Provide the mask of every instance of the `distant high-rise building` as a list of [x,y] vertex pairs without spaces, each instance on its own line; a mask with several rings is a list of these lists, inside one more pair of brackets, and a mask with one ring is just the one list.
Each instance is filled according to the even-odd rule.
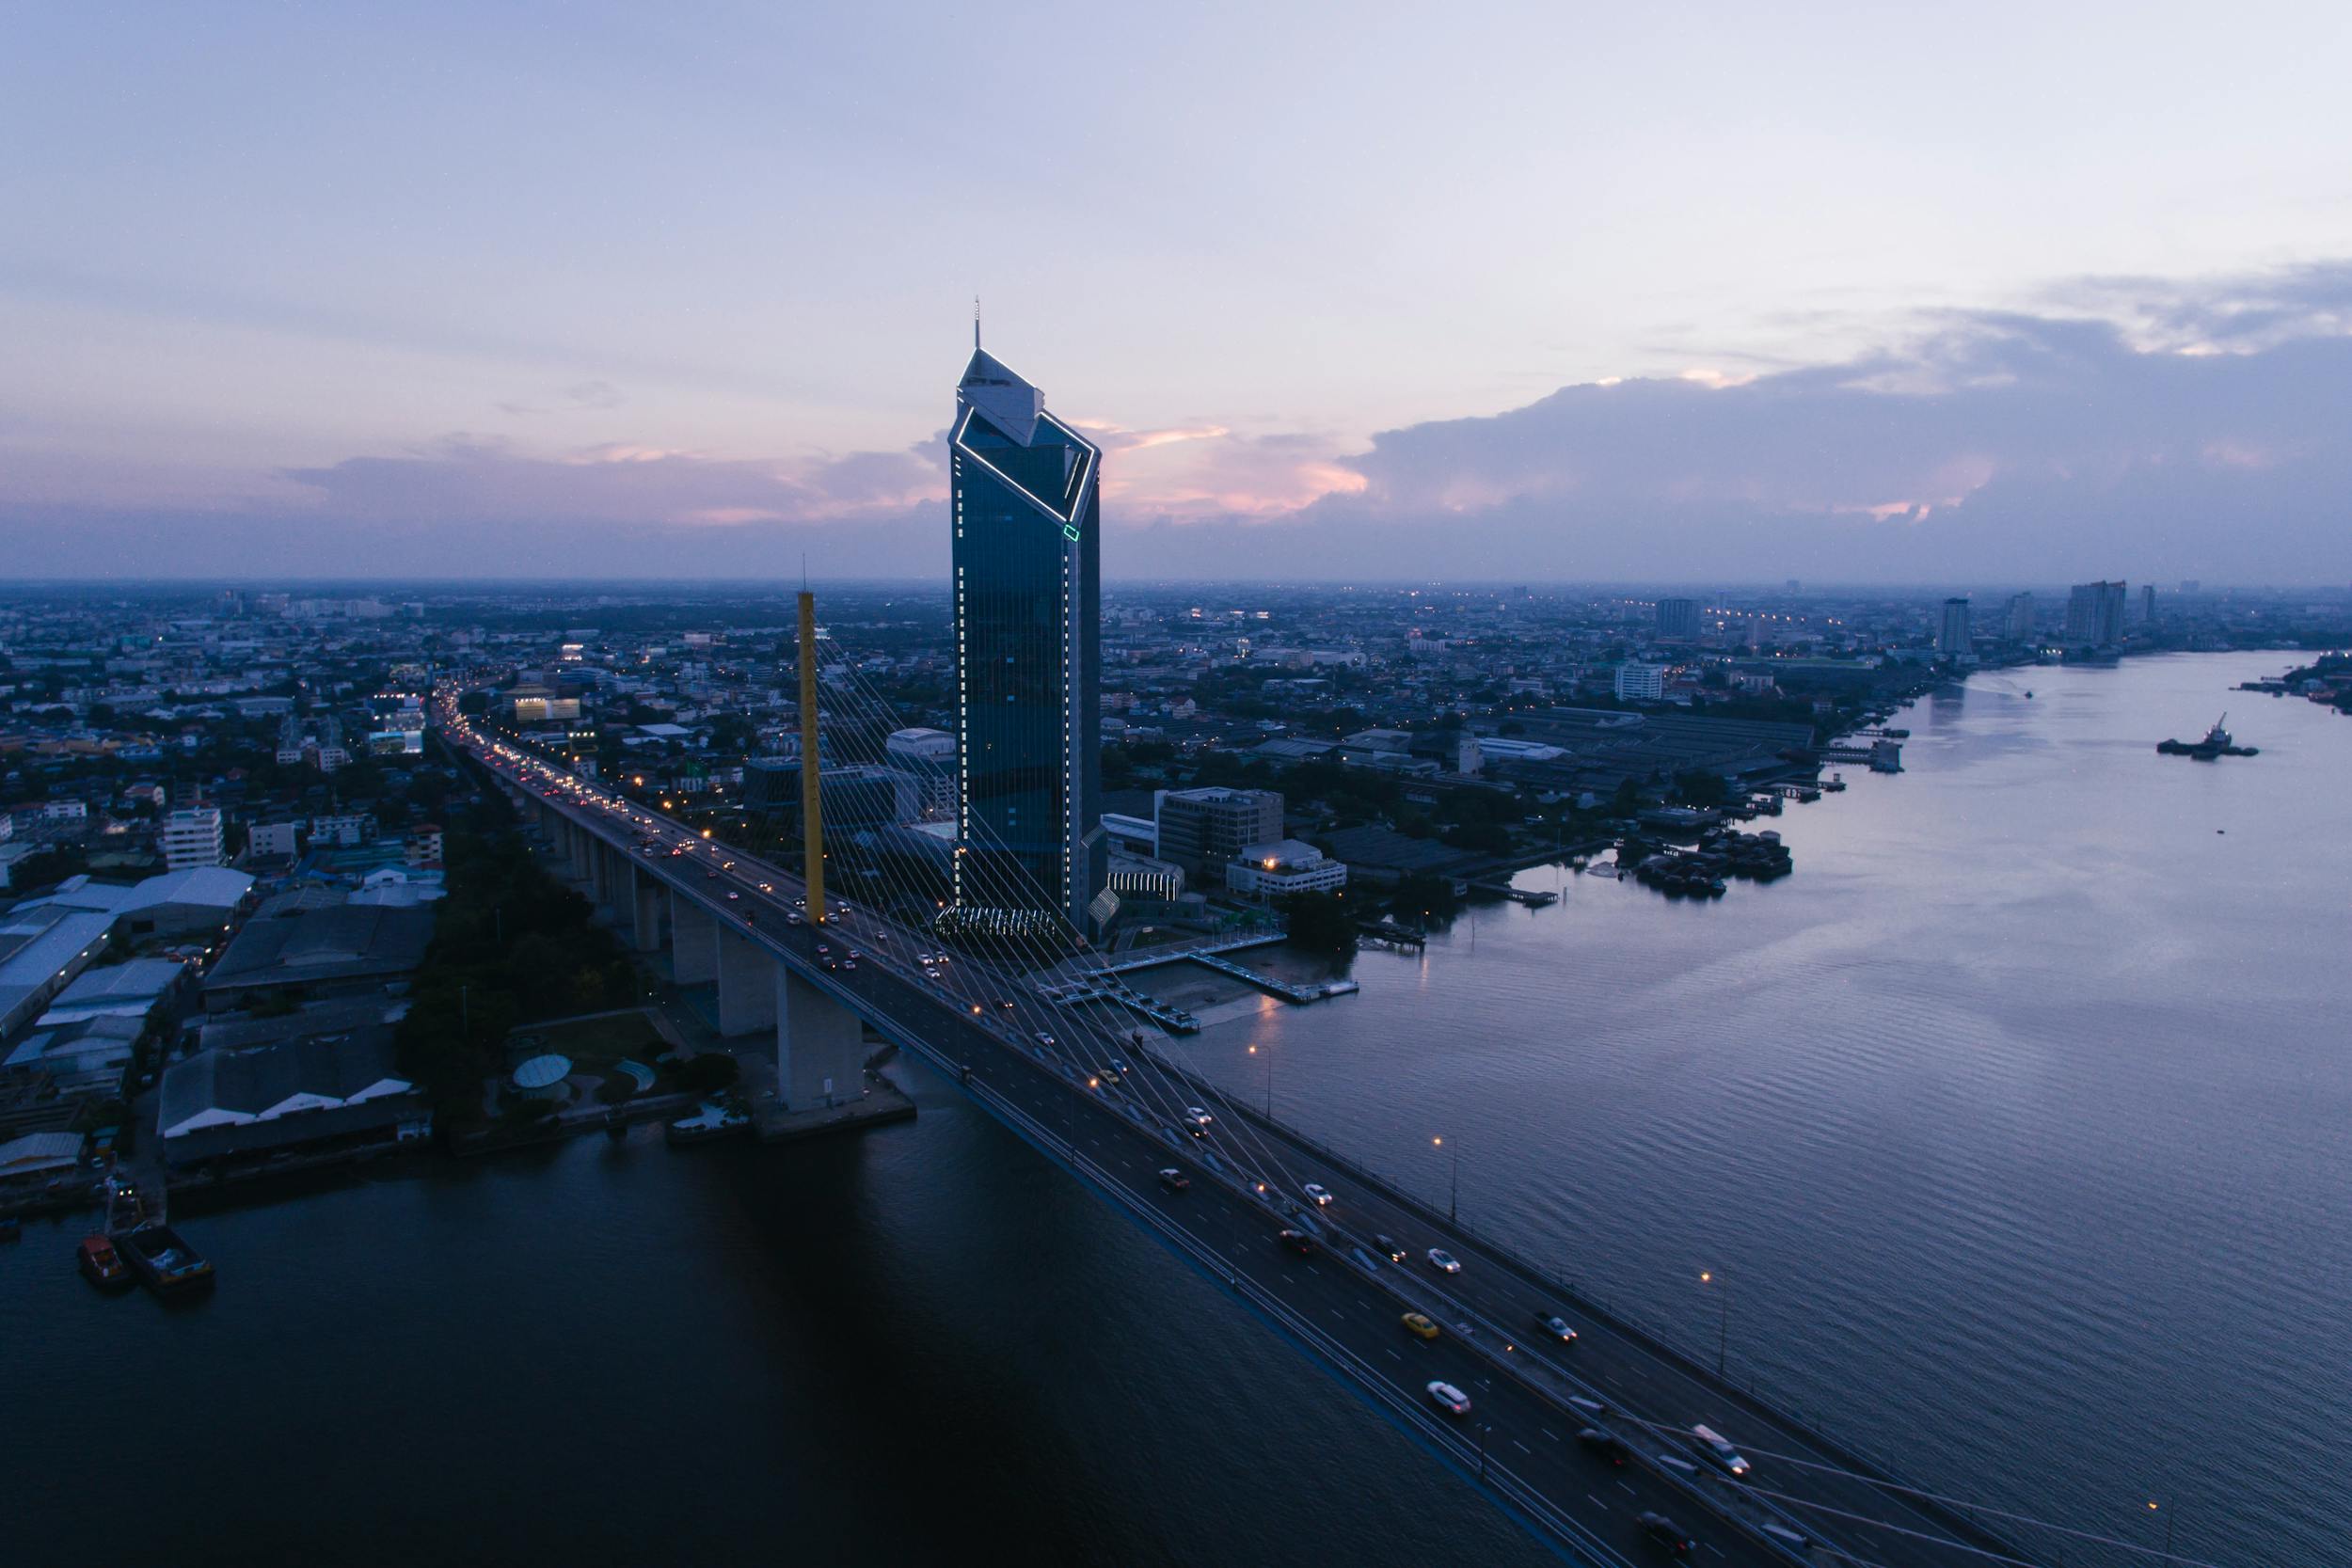
[[1655,631],[1660,640],[1695,641],[1699,636],[1699,607],[1695,601],[1688,598],[1664,598],[1657,601]]
[[955,815],[957,768],[954,736],[941,730],[918,727],[894,731],[884,745],[890,764],[915,777],[921,784],[925,816],[941,819],[950,818]]
[[2006,617],[2006,634],[2010,641],[2022,642],[2031,641],[2036,637],[2037,616],[2034,596],[2030,592],[2021,592],[2011,596],[2008,603]]
[[2141,619],[2144,625],[2153,626],[2157,619],[2156,599],[2156,591],[2153,584],[2144,585],[2141,594]]
[[1206,877],[1214,884],[1222,879],[1222,867],[1247,847],[1282,839],[1284,800],[1280,792],[1211,786],[1160,793],[1156,799],[1158,857],[1181,867],[1196,879]]
[[1619,666],[1614,673],[1613,686],[1614,695],[1620,700],[1659,701],[1664,696],[1664,666],[1628,663]]
[[2110,645],[2122,642],[2127,587],[2122,580],[2076,585],[2071,589],[2065,636],[2071,645]]
[[2184,594],[2194,594],[2200,593],[2202,585],[2199,579],[2183,579],[2179,586],[2179,592]]
[[1957,657],[1971,652],[1970,601],[1966,596],[1947,597],[1943,603],[1936,641],[1936,651],[1946,657]]
[[1100,449],[1045,410],[1041,392],[980,348],[977,342],[959,387],[949,449],[959,770],[955,896],[960,909],[1054,912],[1090,934],[1113,908],[1097,900],[1105,889],[1109,850],[1100,824],[1099,646],[1100,601]]
[[215,806],[196,806],[171,811],[163,824],[160,845],[168,870],[178,871],[194,867],[221,865],[224,858],[224,832],[222,814]]

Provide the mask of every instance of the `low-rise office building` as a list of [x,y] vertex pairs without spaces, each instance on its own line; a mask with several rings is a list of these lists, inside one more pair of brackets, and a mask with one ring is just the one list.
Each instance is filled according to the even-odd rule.
[[1277,791],[1211,787],[1159,792],[1155,800],[1157,857],[1175,863],[1195,878],[1215,878],[1224,864],[1249,846],[1280,839],[1283,826],[1283,797]]
[[160,848],[167,866],[175,872],[194,867],[220,865],[224,859],[224,828],[222,815],[218,807],[201,806],[175,810],[165,819],[160,835]]
[[1308,844],[1292,838],[1249,846],[1224,868],[1227,890],[1242,896],[1275,898],[1295,895],[1336,891],[1347,882],[1347,866]]

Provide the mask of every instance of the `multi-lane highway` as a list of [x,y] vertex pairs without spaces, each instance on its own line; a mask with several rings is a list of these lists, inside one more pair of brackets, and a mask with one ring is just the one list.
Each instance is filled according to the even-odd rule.
[[[1994,1545],[1850,1470],[1804,1433],[1678,1357],[1584,1311],[1517,1261],[1467,1238],[1438,1214],[1320,1152],[1151,1054],[1045,1005],[1026,981],[968,956],[940,957],[936,938],[854,909],[813,927],[799,914],[800,879],[501,743],[461,718],[446,689],[436,706],[444,729],[525,796],[583,827],[646,873],[752,939],[896,1042],[930,1060],[1025,1139],[1092,1183],[1112,1203],[1355,1384],[1379,1410],[1489,1490],[1530,1527],[1586,1561],[1630,1564],[1677,1555],[1654,1516],[1671,1520],[1694,1561],[1733,1563],[1858,1562],[1906,1568],[2005,1560]],[[1728,1436],[1750,1465],[1734,1481],[1689,1432],[1696,1424]],[[1432,1383],[1467,1394],[1468,1413],[1448,1411]],[[1538,1323],[1556,1314],[1576,1333],[1572,1343]],[[1406,1312],[1429,1319],[1434,1338],[1410,1331]],[[1283,1242],[1285,1228],[1310,1235],[1310,1252]],[[1439,1272],[1430,1250],[1451,1254],[1460,1271]],[[1159,1173],[1183,1170],[1190,1185],[1175,1191]],[[1187,1105],[1213,1113],[1205,1128],[1190,1125]],[[1309,1201],[1307,1182],[1329,1194],[1327,1206]]]

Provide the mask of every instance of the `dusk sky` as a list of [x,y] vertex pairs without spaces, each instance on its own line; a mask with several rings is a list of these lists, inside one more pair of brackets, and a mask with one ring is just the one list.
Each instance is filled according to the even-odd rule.
[[0,94],[0,575],[626,576],[941,576],[946,561],[944,435],[979,294],[989,347],[1105,445],[1105,576],[2045,582],[2092,576],[2282,584],[2352,580],[2352,131],[2344,7],[1756,7],[246,5],[8,6]]

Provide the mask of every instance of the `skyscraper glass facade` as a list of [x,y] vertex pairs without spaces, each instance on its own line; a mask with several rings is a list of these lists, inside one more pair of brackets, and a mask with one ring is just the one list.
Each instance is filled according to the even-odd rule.
[[957,905],[965,911],[1054,912],[1090,936],[1106,915],[1107,845],[1100,826],[1099,656],[1099,449],[1044,410],[1041,392],[977,347],[959,388],[950,444],[953,586],[958,674]]

